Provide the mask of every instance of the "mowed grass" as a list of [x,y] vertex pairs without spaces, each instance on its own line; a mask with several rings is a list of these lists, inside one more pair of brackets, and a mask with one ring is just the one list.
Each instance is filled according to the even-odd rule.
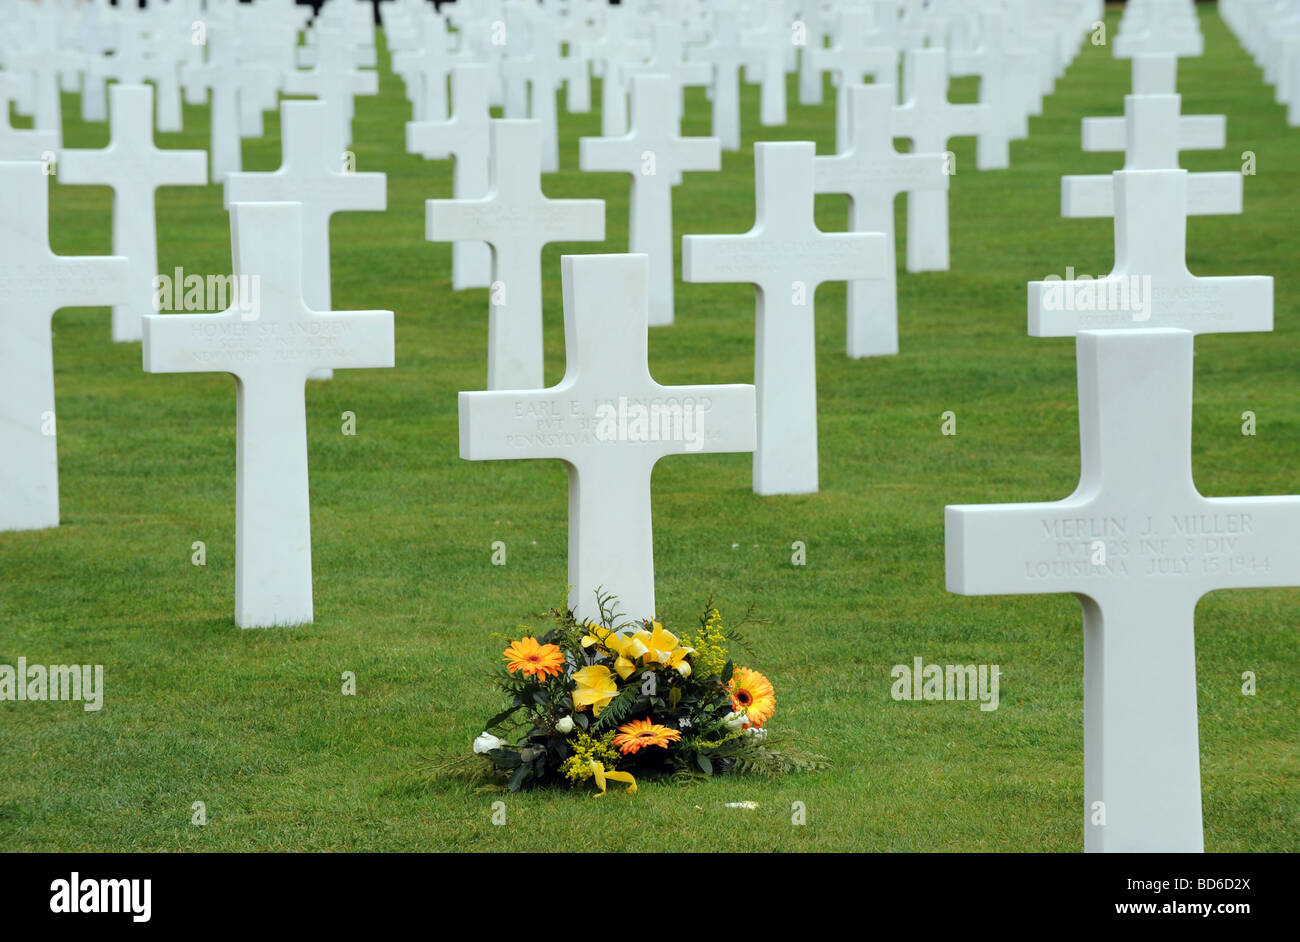
[[[908,850],[1081,850],[1083,837],[1082,622],[1071,596],[963,598],[944,591],[943,505],[1064,498],[1079,472],[1074,343],[1026,336],[1025,283],[1051,273],[1110,271],[1112,224],[1059,218],[1059,176],[1117,169],[1121,157],[1080,152],[1079,118],[1121,113],[1130,71],[1105,48],[1086,47],[1013,154],[1011,171],[975,172],[973,141],[955,142],[950,272],[899,276],[901,356],[850,362],[844,354],[844,285],[817,292],[821,492],[814,496],[757,498],[747,455],[681,456],[662,461],[653,478],[658,604],[669,625],[689,624],[709,594],[734,618],[752,601],[768,622],[750,629],[751,663],[775,681],[780,706],[772,727],[805,738],[835,763],[832,771],[769,782],[737,777],[593,800],[578,792],[507,795],[419,771],[432,755],[462,753],[500,702],[486,675],[508,634],[565,595],[567,480],[560,462],[463,462],[458,456],[456,393],[485,383],[487,291],[450,291],[450,246],[424,242],[423,199],[450,196],[451,166],[404,153],[407,106],[383,54],[380,97],[358,100],[354,148],[359,169],[388,173],[388,212],[336,215],[332,229],[334,306],[397,312],[397,368],[343,372],[308,387],[316,622],[306,628],[242,631],[233,625],[235,387],[228,375],[144,375],[139,345],[110,343],[108,309],[63,310],[54,317],[63,524],[47,532],[0,534],[0,662],[104,664],[106,705],[93,714],[72,703],[0,703],[0,850]],[[1197,339],[1193,470],[1202,493],[1214,496],[1300,493],[1300,295],[1297,291],[1295,129],[1212,8],[1203,11],[1206,56],[1179,63],[1184,112],[1228,114],[1228,150],[1184,155],[1188,170],[1232,170],[1253,150],[1259,173],[1247,180],[1245,215],[1190,220],[1187,263],[1196,274],[1276,276],[1276,331]],[[1206,848],[1215,851],[1298,849],[1297,760],[1300,590],[1217,592],[1198,607],[1197,659]],[[677,285],[677,325],[650,333],[650,369],[662,383],[752,382],[755,295],[749,286]],[[744,86],[745,150],[724,155],[724,172],[689,174],[675,193],[676,234],[746,231],[753,222],[753,140],[813,139],[825,154],[833,141],[833,101],[799,107],[792,75],[788,127],[759,128],[756,86]],[[578,137],[599,134],[599,116],[562,113],[562,172],[544,179],[548,196],[605,198],[608,240],[546,249],[546,374],[553,384],[565,368],[558,258],[568,252],[625,252],[628,178],[577,172]],[[218,187],[165,189],[158,197],[161,269],[223,274],[230,266],[229,230]],[[974,702],[896,703],[890,697],[890,667],[920,656],[928,663],[998,663],[1002,671],[1000,709],[982,713]],[[110,252],[111,192],[53,184],[52,247],[69,255]],[[272,170],[279,164],[278,119],[268,113],[266,137],[244,144],[245,169]],[[108,127],[80,124],[77,97],[65,95],[66,147],[103,147]],[[207,109],[187,106],[185,133],[158,137],[164,147],[207,147]],[[698,88],[687,95],[685,134],[709,133],[708,104]],[[818,224],[843,229],[846,201],[818,197]],[[193,540],[207,542],[207,567],[189,564]],[[1258,414],[1258,436],[1240,434],[1243,410]],[[489,564],[494,540],[508,545],[508,566]],[[943,411],[957,413],[958,435],[939,434]],[[807,566],[790,565],[794,540],[807,543]],[[340,434],[342,411],[356,413],[356,437]],[[356,672],[357,695],[341,696],[342,672]],[[1258,695],[1241,695],[1245,670],[1258,675]],[[492,825],[492,802],[506,801],[506,825]],[[792,803],[804,802],[808,824],[791,826]],[[206,803],[207,826],[190,824],[195,801]]]

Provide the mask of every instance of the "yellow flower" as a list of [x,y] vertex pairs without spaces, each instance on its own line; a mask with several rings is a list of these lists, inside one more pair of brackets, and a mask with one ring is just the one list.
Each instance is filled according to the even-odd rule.
[[588,706],[593,706],[593,715],[598,716],[604,708],[617,694],[617,684],[609,668],[602,665],[592,665],[575,672],[573,676],[578,685],[572,696],[575,709],[580,710]]
[[594,622],[588,621],[585,626],[588,632],[581,640],[581,643],[584,648],[589,648],[593,646],[605,646],[611,632]]
[[652,622],[652,630],[641,629],[633,637],[647,649],[643,659],[645,663],[653,663],[673,667],[685,678],[690,675],[690,666],[684,659],[694,652],[692,648],[679,645],[678,638],[657,622]]
[[564,656],[560,648],[553,644],[540,645],[535,637],[527,637],[513,643],[502,653],[510,672],[522,671],[525,675],[538,676],[544,680],[553,675],[558,676],[564,672]]
[[695,649],[692,658],[693,668],[705,678],[721,675],[725,667],[728,657],[725,631],[722,625],[722,618],[716,608],[710,608],[702,626],[694,632],[689,645]]
[[633,754],[643,747],[658,746],[667,749],[670,742],[680,741],[681,736],[680,732],[661,725],[652,723],[650,719],[646,718],[629,723],[619,727],[619,735],[614,737],[613,743],[625,755]]
[[618,750],[613,746],[614,731],[610,731],[597,738],[581,731],[571,740],[572,754],[562,763],[561,768],[569,781],[576,785],[591,779],[596,767],[613,769],[622,757]]
[[732,710],[746,714],[750,725],[759,729],[775,713],[776,699],[773,686],[767,678],[759,672],[743,667],[735,668],[730,684]]
[[633,636],[632,637],[618,633],[612,633],[606,638],[605,645],[610,651],[617,655],[614,668],[621,678],[625,680],[636,670],[635,660],[646,654],[647,650],[644,644]]

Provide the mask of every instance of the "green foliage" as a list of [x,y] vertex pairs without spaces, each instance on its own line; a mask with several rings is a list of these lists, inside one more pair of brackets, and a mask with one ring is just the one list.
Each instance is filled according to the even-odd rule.
[[639,695],[639,687],[635,682],[623,687],[615,698],[608,703],[600,715],[594,722],[594,728],[598,730],[610,729],[633,717],[635,711],[647,709],[650,699]]

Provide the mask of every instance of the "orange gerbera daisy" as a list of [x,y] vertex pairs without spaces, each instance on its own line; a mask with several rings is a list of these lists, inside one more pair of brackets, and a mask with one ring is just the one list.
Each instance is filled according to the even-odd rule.
[[745,713],[751,726],[759,728],[774,714],[776,703],[774,688],[768,679],[760,673],[749,668],[739,667],[734,670],[730,684],[731,702],[733,711]]
[[667,749],[670,742],[680,741],[681,736],[680,732],[652,722],[647,718],[633,721],[618,728],[619,734],[614,737],[613,744],[625,755],[633,754],[643,747],[658,746]]
[[526,637],[513,643],[502,653],[510,672],[522,671],[526,675],[538,676],[542,679],[562,674],[564,670],[565,658],[560,648],[553,644],[540,645],[535,637]]

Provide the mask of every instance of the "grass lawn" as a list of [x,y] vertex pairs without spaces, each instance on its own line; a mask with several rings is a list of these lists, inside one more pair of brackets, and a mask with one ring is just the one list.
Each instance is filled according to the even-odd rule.
[[[431,755],[465,751],[500,702],[486,675],[514,628],[565,596],[567,499],[560,462],[463,462],[458,456],[456,393],[486,382],[487,290],[450,291],[450,245],[425,243],[423,199],[450,196],[451,166],[404,153],[405,99],[383,53],[380,97],[358,100],[354,147],[358,169],[388,173],[388,212],[336,215],[332,234],[335,307],[396,311],[397,368],[349,371],[308,387],[316,624],[296,629],[240,631],[233,626],[235,385],[227,375],[144,375],[139,345],[110,343],[108,309],[64,309],[54,318],[63,519],[55,531],[0,534],[0,663],[104,664],[105,708],[93,714],[72,703],[0,703],[0,850],[1081,850],[1083,837],[1082,619],[1071,596],[964,598],[944,592],[944,504],[1063,499],[1079,472],[1074,343],[1027,337],[1025,283],[1055,272],[1109,272],[1113,258],[1111,221],[1060,219],[1059,176],[1117,169],[1121,156],[1080,152],[1079,118],[1122,113],[1129,64],[1088,45],[1012,153],[1012,171],[975,172],[973,141],[959,140],[951,198],[952,272],[899,276],[901,356],[852,362],[844,355],[844,285],[817,292],[821,493],[761,499],[752,493],[748,455],[681,456],[662,461],[653,479],[658,601],[667,624],[689,624],[710,593],[734,617],[753,601],[768,622],[749,631],[752,664],[774,680],[780,701],[773,727],[810,739],[835,768],[772,782],[733,777],[682,788],[663,783],[596,802],[566,791],[510,796],[419,771]],[[1187,170],[1236,170],[1243,150],[1257,154],[1243,216],[1190,219],[1187,263],[1196,274],[1276,276],[1276,332],[1197,338],[1193,468],[1207,497],[1300,493],[1300,341],[1294,148],[1300,136],[1212,7],[1202,9],[1206,55],[1179,63],[1184,112],[1228,114],[1228,150],[1184,155]],[[1214,593],[1198,607],[1197,657],[1206,848],[1213,851],[1300,850],[1299,589]],[[677,285],[677,325],[651,332],[651,370],[662,383],[752,382],[754,322],[752,287]],[[799,107],[792,75],[788,126],[759,128],[757,86],[744,86],[744,151],[725,154],[723,173],[691,173],[675,192],[676,234],[746,231],[753,222],[753,140],[812,139],[829,153],[835,106]],[[626,251],[627,176],[577,172],[578,137],[599,134],[599,117],[561,111],[563,173],[545,178],[548,196],[605,198],[608,241],[551,246],[545,256],[547,383],[558,381],[565,367],[558,260],[564,252]],[[229,224],[216,186],[168,189],[158,199],[161,271],[228,272]],[[1000,664],[1002,704],[893,702],[889,668],[919,656],[929,663]],[[110,253],[111,190],[52,185],[52,247],[67,254]],[[77,97],[64,95],[66,147],[104,147],[108,126],[80,124]],[[278,119],[270,114],[265,138],[244,144],[245,170],[279,165]],[[184,134],[159,135],[162,146],[207,148],[207,109],[186,107]],[[684,134],[708,134],[708,106],[698,88],[687,96]],[[843,230],[846,200],[818,197],[819,225]],[[207,567],[190,565],[192,541],[207,542]],[[508,566],[489,564],[494,540],[508,544]],[[1258,436],[1241,435],[1242,411],[1258,414]],[[957,413],[958,435],[939,434],[943,411]],[[807,543],[807,566],[791,566],[792,541]],[[357,436],[340,434],[342,411],[356,413]],[[505,798],[507,825],[493,826],[491,803]],[[342,672],[356,672],[356,696],[340,695]],[[806,804],[807,826],[791,826],[791,803]],[[1240,693],[1245,670],[1258,675],[1258,695]],[[191,825],[193,802],[206,803],[207,826]]]

